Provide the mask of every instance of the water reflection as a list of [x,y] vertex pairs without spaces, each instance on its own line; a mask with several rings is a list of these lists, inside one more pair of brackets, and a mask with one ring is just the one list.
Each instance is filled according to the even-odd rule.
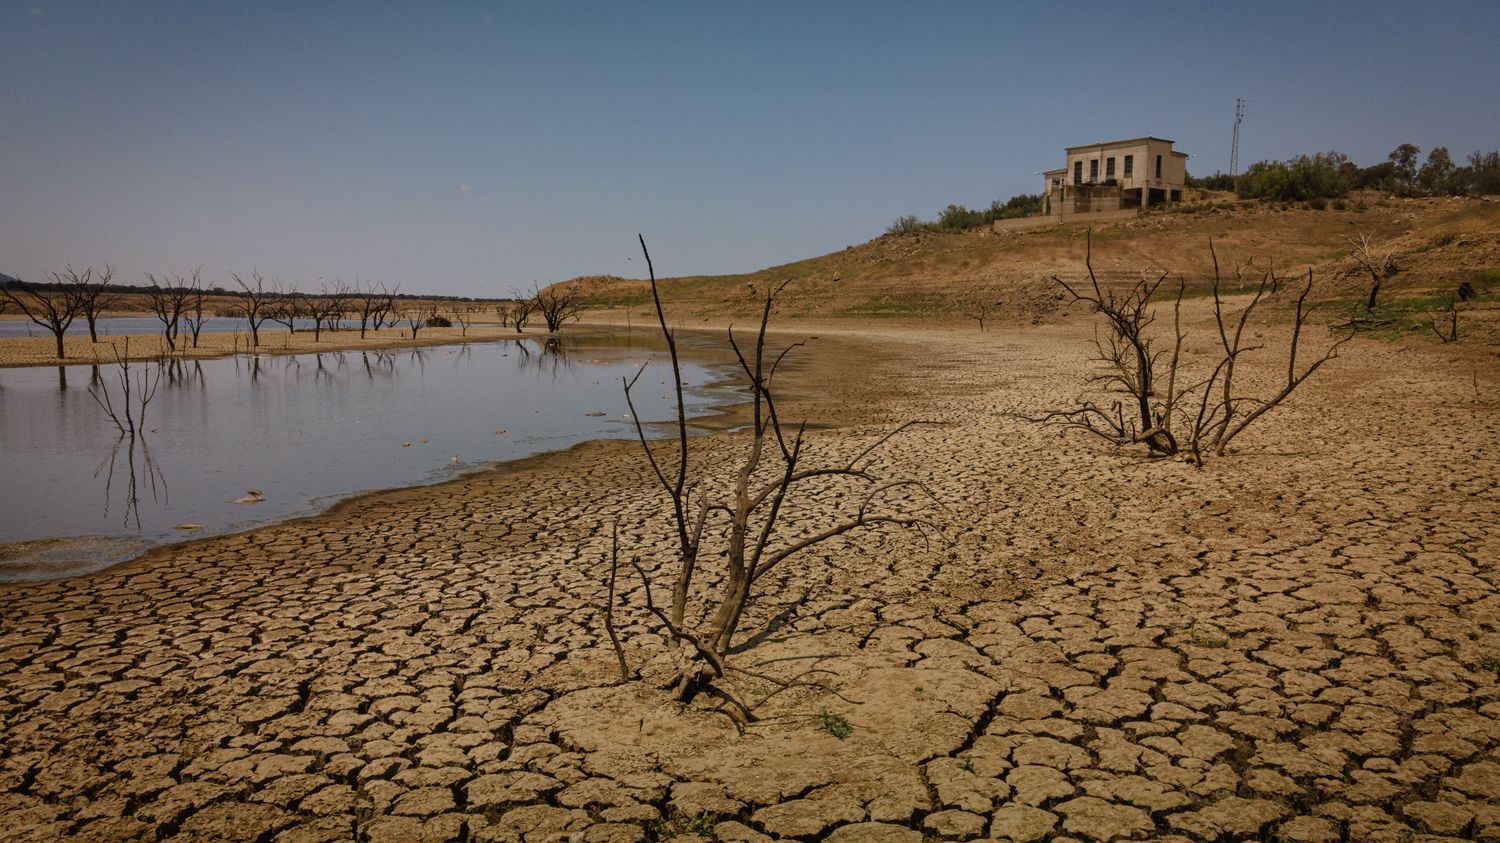
[[140,499],[143,472],[154,502],[161,503],[166,497],[166,478],[153,459],[148,440],[147,412],[164,380],[170,386],[184,385],[190,370],[178,358],[154,362],[133,363],[128,359],[128,339],[124,356],[106,376],[97,365],[92,365],[88,393],[108,421],[115,427],[117,433],[107,458],[94,470],[94,477],[104,476],[104,514],[107,518],[115,497],[117,466],[122,468],[121,494],[124,511],[121,526],[129,528],[133,520],[136,530],[141,530]]
[[[369,350],[283,355],[253,354],[208,360],[166,359],[122,367],[115,364],[0,369],[0,460],[10,482],[0,485],[0,542],[79,536],[136,537],[156,542],[237,528],[316,511],[339,497],[363,490],[435,482],[495,460],[513,459],[595,438],[626,435],[626,410],[619,379],[659,353],[623,338],[605,337],[587,344],[534,338],[393,350]],[[671,402],[655,397],[638,407],[647,419],[672,417]],[[688,383],[701,386],[713,379],[701,363],[686,370]],[[700,414],[722,398],[695,391],[692,410]],[[237,505],[247,489],[262,489],[263,497]],[[207,525],[203,531],[177,529],[184,524]]]
[[120,490],[124,511],[121,527],[129,528],[133,521],[135,530],[141,530],[140,507],[141,476],[143,472],[154,503],[159,504],[167,502],[166,478],[152,457],[146,433],[120,434],[112,446],[108,456],[94,472],[95,478],[104,473],[104,516],[108,518],[115,495],[115,480],[117,467],[122,468],[123,482]]

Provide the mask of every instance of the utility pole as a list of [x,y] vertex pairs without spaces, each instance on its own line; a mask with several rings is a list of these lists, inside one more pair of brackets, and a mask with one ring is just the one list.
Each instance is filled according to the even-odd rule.
[[1229,175],[1233,176],[1237,175],[1238,165],[1238,151],[1240,127],[1244,114],[1245,102],[1244,98],[1236,98],[1236,109],[1233,130],[1232,148],[1229,171]]

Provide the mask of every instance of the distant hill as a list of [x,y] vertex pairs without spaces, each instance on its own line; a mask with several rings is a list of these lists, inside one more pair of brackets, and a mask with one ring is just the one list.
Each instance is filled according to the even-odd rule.
[[[1366,285],[1349,255],[1348,237],[1366,234],[1383,250],[1394,249],[1399,273],[1394,284],[1407,289],[1439,289],[1475,274],[1494,280],[1500,273],[1500,202],[1490,198],[1390,199],[1373,195],[1324,210],[1246,203],[1227,198],[1101,225],[1093,233],[1093,264],[1105,282],[1132,282],[1144,272],[1184,277],[1192,290],[1206,287],[1212,276],[1211,237],[1227,281],[1237,264],[1252,260],[1245,277],[1257,279],[1270,266],[1283,278],[1314,270],[1319,298],[1342,296]],[[949,317],[962,311],[965,299],[976,296],[1007,303],[1001,309],[1013,317],[1039,319],[1056,307],[1060,296],[1051,276],[1083,279],[1087,228],[1070,224],[1028,233],[1000,234],[993,232],[887,234],[838,252],[744,274],[664,279],[662,296],[679,315],[750,317],[755,304],[748,287],[792,281],[782,299],[784,316],[840,317]],[[649,305],[649,288],[639,280],[589,276],[562,283],[578,286],[589,306],[637,309]]]

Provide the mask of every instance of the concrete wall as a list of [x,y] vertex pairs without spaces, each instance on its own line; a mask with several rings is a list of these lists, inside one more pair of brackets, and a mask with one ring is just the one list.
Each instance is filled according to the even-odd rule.
[[1088,213],[1069,214],[1065,216],[1052,215],[1006,220],[998,220],[993,223],[993,230],[997,233],[1016,233],[1043,229],[1065,223],[1089,224],[1097,222],[1105,222],[1133,218],[1138,214],[1138,210],[1133,208],[1121,210],[1104,210]]
[[1055,215],[1002,220],[998,220],[993,223],[993,230],[998,233],[1016,233],[1020,232],[1038,230],[1058,225],[1062,221]]

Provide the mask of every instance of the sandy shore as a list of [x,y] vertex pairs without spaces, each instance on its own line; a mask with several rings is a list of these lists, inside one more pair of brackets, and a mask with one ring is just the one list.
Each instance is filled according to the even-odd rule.
[[[257,352],[266,354],[306,353],[422,346],[545,335],[545,331],[530,326],[521,334],[493,323],[478,323],[467,328],[422,328],[414,340],[408,328],[384,328],[378,332],[369,331],[363,340],[356,330],[324,331],[316,341],[312,331],[299,329],[295,334],[273,325],[262,326]],[[128,337],[130,360],[150,360],[169,354],[162,334],[123,335],[102,337],[96,344],[85,334],[81,336],[67,335],[64,344],[65,359],[59,361],[56,356],[55,340],[51,335],[0,339],[0,367],[12,366],[113,364],[125,351]],[[201,333],[198,347],[192,348],[190,338],[180,338],[172,355],[190,359],[220,357],[252,350],[249,332]]]
[[[69,580],[0,587],[0,803],[14,839],[591,840],[1257,839],[1306,841],[1500,839],[1500,458],[1500,381],[1492,361],[1464,350],[1358,343],[1243,439],[1244,452],[1198,470],[1179,462],[1151,462],[1005,415],[1065,403],[1080,391],[1091,324],[1078,318],[1053,327],[917,332],[901,324],[819,328],[802,364],[786,372],[787,415],[818,422],[810,447],[817,460],[847,459],[903,419],[933,419],[872,460],[881,477],[922,479],[945,503],[946,542],[884,528],[833,542],[769,577],[732,664],[786,678],[816,666],[833,691],[735,681],[760,719],[740,733],[706,702],[681,712],[647,682],[621,684],[600,623],[610,524],[619,519],[623,546],[653,570],[671,555],[664,502],[629,443],[593,443],[442,485],[359,497],[313,519],[160,549],[125,567]],[[661,649],[637,580],[628,580],[619,620],[632,661],[650,671]],[[825,485],[794,502],[789,531],[815,530],[849,507],[849,494]],[[745,442],[742,433],[700,439],[697,459],[726,472]],[[853,728],[842,740],[817,727],[824,712]]]

